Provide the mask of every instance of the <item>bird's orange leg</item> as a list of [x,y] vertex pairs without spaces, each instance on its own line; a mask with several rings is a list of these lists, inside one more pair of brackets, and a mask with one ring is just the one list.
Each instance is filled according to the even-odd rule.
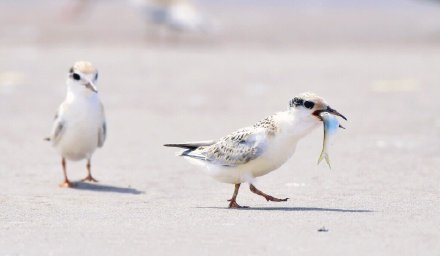
[[61,162],[63,170],[64,178],[64,182],[59,185],[61,187],[69,188],[74,187],[74,184],[71,182],[69,180],[67,176],[66,163],[66,161],[64,157],[62,157],[62,161]]
[[250,187],[249,187],[252,192],[258,195],[262,196],[268,201],[278,202],[287,201],[289,198],[280,199],[266,194],[256,188],[254,185],[250,184]]
[[232,198],[229,200],[227,201],[231,202],[229,204],[229,208],[250,208],[247,206],[241,206],[237,204],[236,200],[240,186],[242,184],[235,184],[235,188]]
[[80,181],[87,181],[94,182],[98,182],[98,180],[94,179],[91,174],[91,162],[89,158],[87,161],[86,169],[87,167],[87,173],[88,173],[86,177]]

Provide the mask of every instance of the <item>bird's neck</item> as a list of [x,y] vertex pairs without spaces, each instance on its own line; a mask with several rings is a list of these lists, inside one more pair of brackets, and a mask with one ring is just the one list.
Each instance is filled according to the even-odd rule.
[[276,115],[277,122],[281,132],[286,135],[290,138],[294,140],[299,140],[307,135],[316,128],[320,125],[320,122],[317,118],[316,120],[308,114],[303,113],[295,110],[290,110],[281,112]]
[[98,101],[98,97],[97,93],[94,92],[87,88],[86,87],[73,84],[68,84],[67,86],[67,90],[66,99],[69,101],[84,100],[91,101]]

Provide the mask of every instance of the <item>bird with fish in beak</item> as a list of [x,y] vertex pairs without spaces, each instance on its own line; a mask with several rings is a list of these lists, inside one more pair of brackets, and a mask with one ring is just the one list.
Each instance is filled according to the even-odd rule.
[[183,148],[179,155],[193,163],[203,167],[206,173],[218,181],[235,185],[233,195],[229,202],[229,208],[242,208],[236,200],[241,183],[248,183],[251,192],[263,197],[268,201],[280,202],[289,200],[286,198],[278,198],[267,194],[256,188],[254,184],[256,178],[267,174],[277,169],[282,165],[295,153],[297,142],[323,123],[322,113],[326,113],[346,119],[344,115],[334,109],[321,97],[313,93],[302,93],[291,100],[286,111],[279,112],[262,120],[251,126],[240,129],[217,140],[167,144],[163,146]]

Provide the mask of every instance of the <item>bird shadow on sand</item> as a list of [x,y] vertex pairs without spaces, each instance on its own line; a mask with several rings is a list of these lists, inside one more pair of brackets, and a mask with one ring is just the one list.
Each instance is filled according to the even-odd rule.
[[351,213],[370,213],[375,211],[363,209],[350,209],[330,208],[308,207],[254,207],[244,208],[234,209],[230,209],[226,207],[197,207],[195,208],[204,209],[221,209],[232,210],[253,211],[283,211],[304,212],[330,212]]
[[133,195],[143,194],[144,192],[133,188],[127,187],[122,187],[92,183],[88,183],[79,181],[80,182],[74,182],[75,187],[74,185],[73,189],[81,190],[85,190],[99,192],[122,193],[120,194],[135,194]]

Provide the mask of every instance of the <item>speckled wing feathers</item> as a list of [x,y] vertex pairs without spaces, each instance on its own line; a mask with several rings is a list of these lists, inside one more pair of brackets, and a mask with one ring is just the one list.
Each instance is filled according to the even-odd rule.
[[276,131],[276,126],[272,117],[268,117],[253,126],[241,129],[230,134],[222,138],[213,145],[200,147],[194,150],[187,150],[182,153],[183,156],[187,156],[225,166],[237,166],[248,162],[257,158],[265,151],[267,143],[267,139],[274,135]]

